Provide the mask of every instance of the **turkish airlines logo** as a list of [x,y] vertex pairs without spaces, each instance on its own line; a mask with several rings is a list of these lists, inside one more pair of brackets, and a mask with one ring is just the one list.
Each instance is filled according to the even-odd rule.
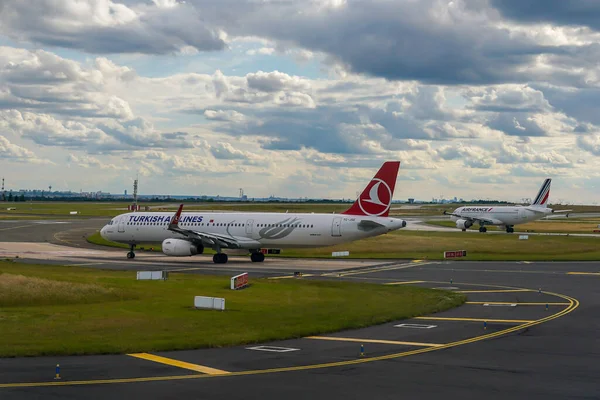
[[378,216],[384,214],[389,209],[392,198],[392,191],[386,182],[378,178],[374,178],[358,200],[359,207],[363,212],[364,214],[372,216]]

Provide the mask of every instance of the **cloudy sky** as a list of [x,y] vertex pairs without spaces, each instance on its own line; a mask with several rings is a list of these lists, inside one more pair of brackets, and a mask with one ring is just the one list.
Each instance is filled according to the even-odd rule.
[[436,197],[501,198],[513,201],[534,196],[545,177],[554,177],[551,201],[594,204],[600,193],[600,1],[497,0],[95,0],[0,0],[0,174],[6,177],[8,189],[44,188],[50,185],[59,190],[129,192],[135,175],[139,173],[141,193],[237,195],[240,187],[250,196],[355,197],[385,159],[402,161],[395,199]]

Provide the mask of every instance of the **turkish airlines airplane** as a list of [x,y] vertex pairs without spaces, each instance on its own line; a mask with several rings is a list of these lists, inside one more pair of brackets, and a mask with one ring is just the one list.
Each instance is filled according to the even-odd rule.
[[160,212],[137,212],[122,214],[112,219],[100,232],[102,237],[108,240],[128,244],[131,248],[127,255],[130,259],[135,257],[134,248],[139,243],[162,243],[162,249],[165,254],[172,256],[190,256],[203,253],[206,246],[217,251],[213,258],[214,263],[226,263],[228,258],[223,249],[248,249],[253,262],[263,262],[265,257],[260,248],[294,248],[330,246],[384,234],[405,227],[406,221],[388,217],[390,207],[392,200],[400,162],[391,161],[384,164],[351,207],[340,214],[296,213],[265,213],[261,212],[249,213],[182,212],[183,203],[175,214]]
[[466,206],[457,208],[451,213],[444,212],[445,215],[451,215],[452,220],[456,222],[456,227],[464,231],[476,223],[479,223],[479,232],[487,232],[486,225],[499,225],[504,227],[507,233],[514,233],[514,225],[525,223],[543,218],[548,215],[554,213],[567,212],[572,210],[554,210],[546,206],[550,193],[551,179],[547,178],[544,182],[533,202],[527,206],[500,206],[496,207],[478,206]]

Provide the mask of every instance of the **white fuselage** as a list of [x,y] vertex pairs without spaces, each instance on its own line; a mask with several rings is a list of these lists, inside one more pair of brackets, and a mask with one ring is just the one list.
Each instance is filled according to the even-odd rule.
[[521,224],[540,219],[552,213],[552,209],[544,207],[528,206],[500,206],[496,207],[482,206],[464,206],[453,211],[452,220],[456,221],[460,219],[479,219],[486,220],[485,225],[498,225],[511,226]]
[[[396,218],[347,215],[342,214],[288,213],[225,213],[203,212],[183,212],[179,221],[179,228],[205,233],[224,235],[237,239],[242,244],[241,248],[253,249],[264,248],[291,248],[328,246],[379,235],[401,228],[405,225],[404,221]],[[101,230],[101,234],[105,239],[117,242],[130,244],[149,243],[161,243],[167,238],[186,239],[186,236],[167,230],[174,213],[156,212],[133,212],[117,216]],[[359,226],[362,220],[375,222],[381,226],[368,224]]]

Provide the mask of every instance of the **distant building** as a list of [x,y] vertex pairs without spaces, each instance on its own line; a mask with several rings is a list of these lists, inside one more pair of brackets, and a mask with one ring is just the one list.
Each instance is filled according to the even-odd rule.
[[124,196],[127,196],[128,193],[126,189],[124,191]]
[[408,198],[408,203],[410,204],[414,204],[415,200],[414,198]]

